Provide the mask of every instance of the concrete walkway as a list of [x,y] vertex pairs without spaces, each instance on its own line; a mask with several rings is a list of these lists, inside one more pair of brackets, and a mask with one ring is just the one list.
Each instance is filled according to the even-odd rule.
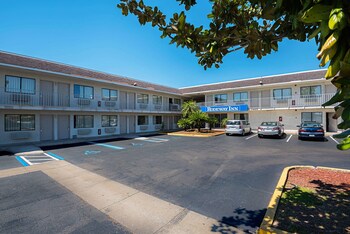
[[[99,175],[73,165],[65,161],[55,161],[31,166],[4,170],[0,171],[0,178],[37,171],[41,171],[51,177],[51,178],[65,187],[84,201],[107,215],[116,222],[122,225],[134,233],[202,233],[214,233],[213,228],[221,225],[218,221],[174,204],[165,201]],[[229,230],[233,233],[242,233],[244,232],[233,227]]]

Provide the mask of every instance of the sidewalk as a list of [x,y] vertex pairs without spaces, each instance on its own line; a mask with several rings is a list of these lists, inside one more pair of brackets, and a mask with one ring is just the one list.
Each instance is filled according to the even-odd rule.
[[28,154],[42,153],[42,151],[39,147],[50,146],[70,144],[73,144],[92,141],[106,140],[121,139],[130,139],[142,136],[146,136],[156,134],[165,134],[167,133],[155,132],[148,132],[146,133],[138,133],[107,136],[89,137],[72,139],[58,140],[38,142],[32,142],[15,144],[5,145],[0,146],[0,150],[7,151],[17,155]]

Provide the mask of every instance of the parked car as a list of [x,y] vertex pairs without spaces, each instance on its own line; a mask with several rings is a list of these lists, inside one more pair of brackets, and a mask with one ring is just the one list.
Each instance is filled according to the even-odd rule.
[[275,122],[262,122],[260,126],[258,128],[258,137],[261,138],[265,136],[275,136],[282,137],[284,133],[284,125],[277,121],[273,121]]
[[298,138],[299,140],[308,138],[309,140],[310,138],[317,139],[324,139],[324,135],[325,136],[323,127],[320,123],[314,122],[305,122],[300,125],[296,126],[299,128],[298,133]]
[[251,133],[251,127],[248,121],[242,120],[228,120],[226,124],[226,126],[225,131],[226,135],[238,134],[243,135]]

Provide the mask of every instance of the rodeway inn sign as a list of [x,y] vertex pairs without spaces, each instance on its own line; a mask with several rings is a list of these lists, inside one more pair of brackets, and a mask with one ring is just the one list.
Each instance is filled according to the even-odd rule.
[[201,106],[201,111],[206,112],[235,112],[248,111],[249,108],[248,105],[244,104],[246,105],[242,105],[226,106],[210,106],[212,107],[205,106]]

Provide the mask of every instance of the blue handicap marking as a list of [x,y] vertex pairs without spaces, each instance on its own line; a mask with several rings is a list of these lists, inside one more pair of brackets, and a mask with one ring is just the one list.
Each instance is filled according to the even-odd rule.
[[100,151],[87,150],[83,153],[86,155],[92,155],[101,153],[101,151]]
[[87,143],[99,146],[113,149],[118,150],[126,149],[123,147],[115,146],[113,145],[100,143],[94,142],[89,142]]
[[64,160],[64,158],[58,155],[51,152],[47,152],[45,153],[59,160]]
[[15,158],[25,167],[30,165],[29,164],[23,160],[20,156],[16,156]]
[[137,147],[138,146],[142,146],[144,144],[140,143],[130,143],[134,146]]

